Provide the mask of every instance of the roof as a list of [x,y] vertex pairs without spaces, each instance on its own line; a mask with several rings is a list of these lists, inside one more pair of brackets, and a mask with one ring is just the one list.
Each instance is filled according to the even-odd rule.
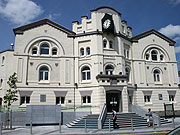
[[0,52],[0,54],[6,52],[10,51],[13,52],[15,50],[11,49],[6,49],[8,50],[4,50]]
[[76,34],[74,32],[56,23],[50,20],[45,18],[45,19],[40,20],[26,25],[19,27],[13,29],[15,35],[16,34],[23,34],[23,32],[29,29],[31,29],[39,26],[45,24],[49,24],[49,25],[58,29],[68,34]]
[[104,9],[108,9],[112,10],[116,13],[121,16],[121,13],[114,9],[110,7],[104,6],[97,8],[93,10],[91,10],[91,12],[98,11]]
[[140,34],[133,37],[132,36],[132,41],[135,42],[136,42],[140,39],[143,38],[152,34],[154,34],[168,42],[169,42],[170,46],[171,44],[173,47],[176,42],[175,41],[171,39],[159,32],[153,29],[151,30],[150,30]]

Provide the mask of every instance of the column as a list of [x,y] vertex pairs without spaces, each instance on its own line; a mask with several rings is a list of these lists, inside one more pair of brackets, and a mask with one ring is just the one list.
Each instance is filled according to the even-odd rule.
[[124,86],[122,92],[122,112],[128,112],[128,95],[127,86]]

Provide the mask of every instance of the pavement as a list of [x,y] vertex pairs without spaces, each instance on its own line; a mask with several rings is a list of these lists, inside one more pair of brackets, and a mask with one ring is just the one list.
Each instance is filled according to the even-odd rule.
[[[145,127],[137,128],[131,129],[133,128],[115,129],[116,130],[112,129],[111,130],[110,132],[109,129],[97,130],[99,129],[89,129],[85,130],[84,128],[68,128],[67,126],[63,125],[61,127],[61,131],[60,133],[59,126],[33,126],[32,130],[32,134],[35,135],[60,135],[58,134],[67,135],[104,135],[110,135],[115,134],[113,135],[119,134],[123,134],[125,135],[134,133],[138,133],[142,135],[146,133],[146,134],[152,132],[155,134],[155,133],[162,132],[166,133],[173,129],[180,126],[180,118],[176,118],[175,121],[175,128],[174,125],[173,124],[163,125],[159,127],[151,128],[153,127]],[[13,130],[4,130],[2,131],[2,135],[30,135],[31,133],[30,127],[17,127]]]

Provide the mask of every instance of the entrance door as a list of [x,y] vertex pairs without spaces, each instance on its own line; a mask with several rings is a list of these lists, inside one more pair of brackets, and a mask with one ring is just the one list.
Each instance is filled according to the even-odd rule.
[[119,112],[120,104],[120,91],[107,91],[106,93],[106,97],[107,111],[110,112],[112,111],[112,107],[115,111]]

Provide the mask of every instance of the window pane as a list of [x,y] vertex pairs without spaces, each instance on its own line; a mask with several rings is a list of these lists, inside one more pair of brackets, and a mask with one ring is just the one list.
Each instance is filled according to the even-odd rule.
[[45,44],[43,44],[42,46],[41,44],[40,50],[40,54],[49,54],[49,45]]
[[84,49],[82,47],[81,49],[80,53],[81,51],[81,56],[85,55],[84,54]]
[[109,43],[110,48],[113,48],[113,42],[111,40]]
[[84,96],[83,99],[83,103],[86,103],[86,96]]
[[87,75],[87,80],[90,80],[90,72],[88,70]]
[[30,97],[28,95],[26,98],[26,104],[29,104],[30,102]]
[[103,43],[104,48],[106,48],[107,42],[105,40]]
[[56,97],[56,105],[60,103],[60,97]]
[[84,72],[82,72],[82,80],[86,80],[86,73]]
[[37,54],[37,48],[33,48],[32,50],[32,54]]
[[53,49],[52,51],[52,55],[57,55],[57,49]]
[[146,60],[149,60],[149,54],[146,54]]
[[25,97],[23,96],[21,97],[20,98],[20,105],[24,104],[25,102]]
[[87,51],[87,55],[90,55],[90,48],[88,46]]
[[156,51],[152,51],[151,54],[152,60],[157,60],[157,52]]
[[91,103],[91,97],[89,96],[87,96],[88,100],[88,103]]
[[64,104],[65,98],[66,97],[61,97],[61,104]]
[[45,80],[48,80],[48,72],[45,72]]
[[39,80],[43,80],[43,72],[40,71],[39,76]]

